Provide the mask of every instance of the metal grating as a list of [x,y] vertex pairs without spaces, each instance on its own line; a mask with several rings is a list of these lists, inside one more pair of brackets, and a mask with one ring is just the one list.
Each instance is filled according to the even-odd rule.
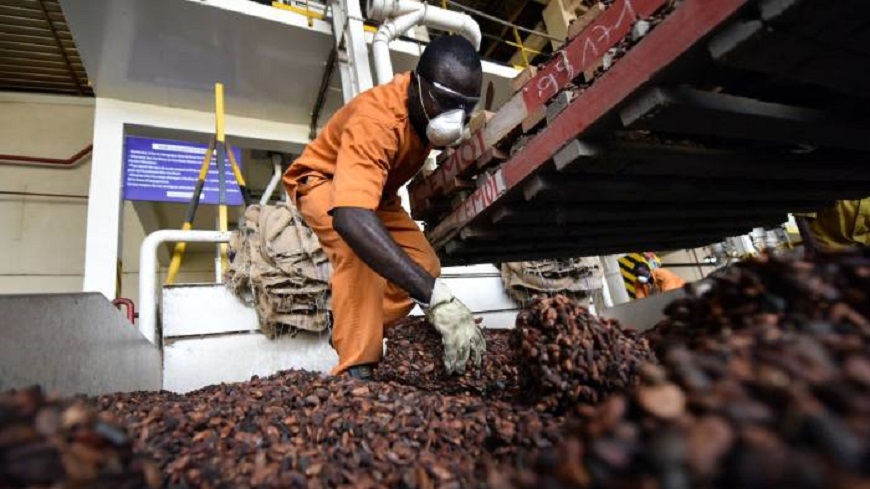
[[65,94],[85,96],[93,96],[93,91],[81,58],[78,52],[58,0],[1,0],[0,5],[0,90]]

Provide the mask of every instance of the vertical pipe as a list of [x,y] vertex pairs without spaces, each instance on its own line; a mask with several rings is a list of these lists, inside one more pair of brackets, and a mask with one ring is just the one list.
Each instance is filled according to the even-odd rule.
[[281,181],[282,177],[282,159],[280,154],[272,154],[273,168],[273,174],[263,195],[260,201],[260,205],[264,205],[268,204],[269,200]]

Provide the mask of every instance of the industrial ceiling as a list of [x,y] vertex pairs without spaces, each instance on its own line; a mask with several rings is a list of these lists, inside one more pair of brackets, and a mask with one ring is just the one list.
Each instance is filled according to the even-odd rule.
[[[0,5],[0,90],[66,94],[85,96],[93,96],[93,89],[58,0],[4,0]],[[546,0],[463,0],[456,3],[528,29],[540,30],[541,13]],[[492,20],[475,15],[481,26],[484,36],[481,52],[486,59],[507,63],[517,51],[514,34],[511,28]],[[547,45],[544,56],[550,50]],[[522,38],[527,38],[528,34],[523,33]]]
[[93,92],[85,69],[57,0],[3,0],[0,4],[0,90],[67,94],[71,95],[92,96]]

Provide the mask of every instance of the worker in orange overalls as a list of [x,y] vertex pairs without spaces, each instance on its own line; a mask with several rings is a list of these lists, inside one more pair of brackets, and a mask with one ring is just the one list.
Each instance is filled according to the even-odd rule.
[[651,295],[681,288],[685,285],[685,280],[672,272],[663,268],[658,267],[651,270],[649,266],[642,263],[635,265],[634,273],[636,277],[635,290],[635,298],[640,299],[645,298]]
[[384,328],[409,314],[415,302],[422,306],[429,321],[443,337],[445,366],[450,373],[462,373],[470,356],[478,367],[486,344],[470,310],[458,300],[440,278],[440,261],[418,226],[404,210],[397,192],[421,169],[430,151],[460,143],[464,125],[480,97],[482,78],[481,60],[471,43],[459,36],[445,35],[432,41],[422,55],[414,73],[400,73],[391,81],[360,94],[335,113],[320,134],[288,169],[283,178],[288,194],[320,241],[334,269],[331,284],[334,319],[332,343],[340,359],[332,374],[346,373],[357,378],[371,378],[371,369],[381,359]]

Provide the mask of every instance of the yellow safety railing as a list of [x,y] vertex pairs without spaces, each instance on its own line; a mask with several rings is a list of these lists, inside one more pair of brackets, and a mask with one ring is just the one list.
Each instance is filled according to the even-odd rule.
[[313,11],[310,8],[309,2],[306,1],[304,9],[293,5],[289,5],[276,1],[272,1],[272,7],[295,13],[303,16],[307,18],[309,27],[313,27],[313,20],[324,20],[325,16],[324,13]]
[[522,39],[517,28],[513,26],[512,30],[517,44],[519,49],[518,50],[521,56],[522,61],[524,66],[529,66],[529,61],[527,53],[526,55],[526,50],[522,43]]

